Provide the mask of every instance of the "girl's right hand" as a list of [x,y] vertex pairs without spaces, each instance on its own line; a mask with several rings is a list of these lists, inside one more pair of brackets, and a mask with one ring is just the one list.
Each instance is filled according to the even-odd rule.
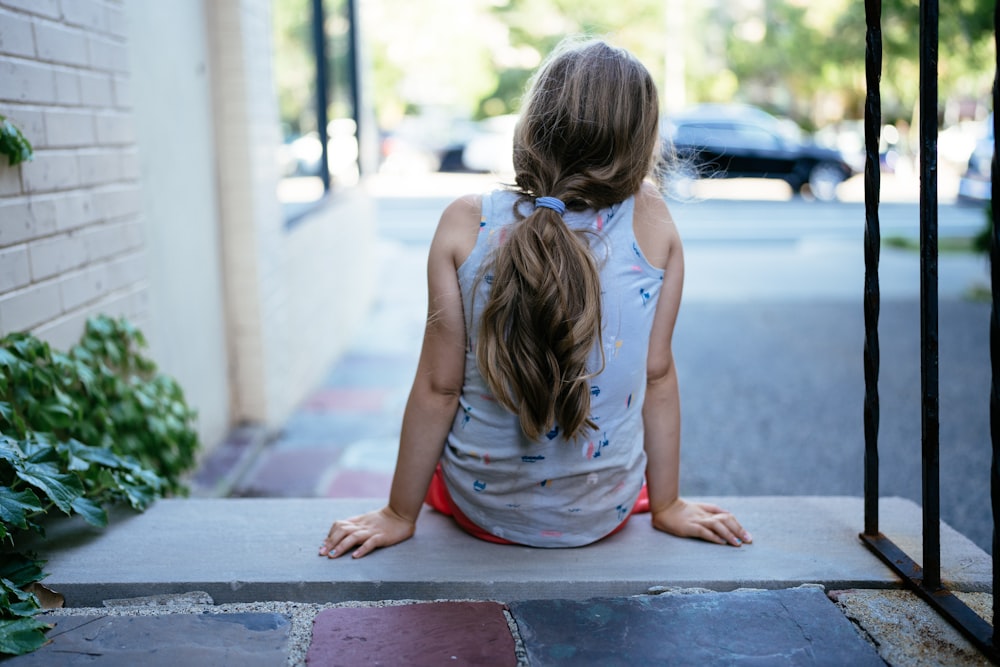
[[319,555],[335,559],[356,547],[352,558],[360,558],[377,548],[391,546],[412,537],[415,530],[415,522],[406,519],[397,513],[387,506],[382,509],[342,520],[335,521],[319,550]]

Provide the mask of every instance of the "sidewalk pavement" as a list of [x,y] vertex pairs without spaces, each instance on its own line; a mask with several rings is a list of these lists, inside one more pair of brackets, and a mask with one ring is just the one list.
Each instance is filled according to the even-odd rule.
[[[989,664],[968,643],[909,592],[881,589],[826,591],[816,586],[770,590],[742,588],[735,572],[715,571],[714,576],[733,579],[724,588],[655,587],[643,595],[541,597],[545,599],[435,599],[330,601],[293,572],[283,575],[297,594],[235,603],[231,597],[181,589],[166,595],[103,601],[104,606],[61,610],[50,613],[52,643],[34,654],[8,661],[11,666],[96,664],[107,665],[304,665],[374,664],[421,665],[680,664],[854,665]],[[373,508],[388,496],[403,409],[415,369],[426,308],[424,277],[425,248],[386,241],[379,247],[384,270],[395,275],[345,354],[276,434],[248,428],[236,430],[203,464],[192,480],[196,497],[370,499]],[[391,572],[372,558],[369,585],[387,587],[406,565],[391,557]],[[988,619],[993,599],[985,592],[961,593],[960,597]],[[175,571],[195,567],[205,555],[192,549],[190,566],[171,556]],[[254,589],[232,573],[231,591]],[[837,548],[856,548],[866,558],[861,544],[850,539]],[[257,546],[265,552],[274,549],[265,533]],[[814,564],[805,544],[799,562]],[[567,572],[566,579],[586,580],[586,574]],[[134,553],[141,557],[147,547],[139,543]],[[609,554],[606,568],[621,558]],[[586,558],[579,567],[596,569]],[[483,586],[493,584],[484,570]]]

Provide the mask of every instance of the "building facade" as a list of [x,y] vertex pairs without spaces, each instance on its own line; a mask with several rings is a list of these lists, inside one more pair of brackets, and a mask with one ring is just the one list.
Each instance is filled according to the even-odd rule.
[[372,298],[374,277],[374,212],[363,178],[328,191],[290,225],[278,195],[281,172],[276,156],[283,142],[274,80],[271,0],[0,0],[0,111],[34,146],[34,160],[12,167],[0,160],[0,334],[29,330],[63,350],[78,340],[87,318],[100,313],[129,318],[145,332],[159,369],[177,379],[198,412],[201,440],[210,449],[234,424],[251,423],[276,427],[323,375],[345,346]]

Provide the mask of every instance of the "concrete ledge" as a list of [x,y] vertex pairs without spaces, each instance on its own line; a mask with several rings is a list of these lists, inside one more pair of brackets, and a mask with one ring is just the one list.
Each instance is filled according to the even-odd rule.
[[[144,514],[117,516],[103,532],[69,521],[50,527],[48,541],[33,548],[48,561],[46,585],[66,595],[67,606],[101,606],[102,600],[206,590],[217,603],[265,601],[329,602],[404,599],[477,599],[514,600],[636,595],[656,586],[698,587],[721,591],[748,588],[778,589],[819,582],[829,589],[900,587],[898,578],[860,543],[858,535],[863,525],[863,499],[850,497],[706,497],[733,511],[754,535],[754,544],[738,549],[675,538],[653,530],[646,517],[639,515],[620,534],[585,548],[548,550],[490,544],[467,536],[447,518],[425,508],[414,539],[359,560],[319,558],[316,551],[332,520],[380,506],[383,500],[285,499],[176,499],[160,501]],[[991,591],[991,558],[968,539],[942,523],[942,577],[956,591]],[[922,562],[920,507],[907,500],[891,497],[880,501],[880,529],[918,562]]]

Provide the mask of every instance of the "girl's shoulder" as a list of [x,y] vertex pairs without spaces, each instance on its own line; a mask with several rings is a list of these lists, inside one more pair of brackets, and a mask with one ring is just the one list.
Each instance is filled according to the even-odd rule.
[[665,268],[671,255],[680,250],[680,238],[675,224],[668,207],[659,190],[652,183],[644,183],[635,197],[635,205],[633,217],[633,230],[640,248],[653,267]]
[[483,214],[483,195],[470,194],[458,198],[448,205],[442,214],[432,243],[452,257],[456,268],[462,264],[472,251],[477,239],[480,221]]

